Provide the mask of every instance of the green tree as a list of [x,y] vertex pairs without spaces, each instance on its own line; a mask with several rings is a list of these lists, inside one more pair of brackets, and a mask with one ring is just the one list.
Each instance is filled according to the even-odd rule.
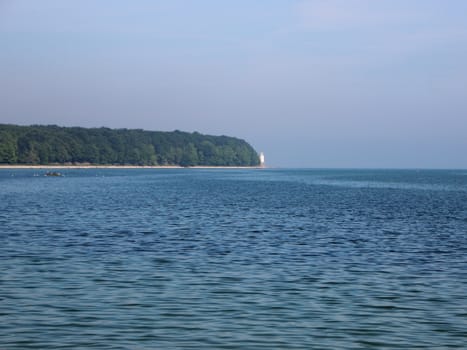
[[183,154],[180,161],[180,165],[183,166],[193,166],[198,165],[199,161],[197,149],[195,147],[192,143],[188,143],[190,144],[186,145],[183,151]]
[[0,132],[0,163],[4,163],[13,164],[17,162],[17,149],[16,144],[14,139],[11,135],[6,132]]
[[126,164],[153,165],[157,164],[190,166],[199,165],[256,165],[260,162],[256,152],[246,141],[231,137],[203,135],[197,132],[189,133],[180,131],[168,132],[155,132],[140,130],[97,128],[88,129],[75,127],[71,128],[59,127],[54,125],[46,126],[23,126],[0,124],[0,163],[46,164],[51,163],[66,163],[70,162],[100,164]]

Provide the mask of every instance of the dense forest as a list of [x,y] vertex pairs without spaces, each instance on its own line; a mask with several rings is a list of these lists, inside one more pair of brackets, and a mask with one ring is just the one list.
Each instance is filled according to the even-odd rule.
[[255,150],[246,141],[232,137],[203,135],[197,132],[191,133],[176,131],[170,132],[148,131],[137,129],[125,129],[62,127],[53,125],[43,126],[39,125],[29,126],[22,126],[6,124],[0,124],[0,164],[61,164],[136,165],[223,166],[255,166],[259,164],[259,159]]

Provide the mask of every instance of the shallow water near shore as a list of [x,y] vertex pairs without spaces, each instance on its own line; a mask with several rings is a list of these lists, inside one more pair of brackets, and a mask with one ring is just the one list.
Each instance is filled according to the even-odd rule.
[[46,177],[38,170],[0,169],[0,349],[82,348],[121,349],[405,349],[462,348],[467,344],[467,170],[368,170],[198,169],[63,169],[64,177]]

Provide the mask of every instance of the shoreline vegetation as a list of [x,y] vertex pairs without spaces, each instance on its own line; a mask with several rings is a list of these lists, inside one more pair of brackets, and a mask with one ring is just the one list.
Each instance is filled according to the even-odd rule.
[[18,164],[14,165],[10,164],[0,164],[0,169],[39,169],[37,170],[44,169],[265,169],[265,166],[187,166],[169,165],[163,166],[155,165],[151,166],[147,165],[59,165],[32,165]]
[[103,128],[61,127],[54,125],[40,125],[24,126],[9,124],[0,124],[0,165],[9,166],[55,166],[93,167],[97,166],[108,167],[112,166],[119,167],[244,167],[260,166],[260,156],[251,145],[244,140],[235,137],[206,135],[195,132],[190,133],[177,130],[172,132],[154,131],[148,131],[140,129],[117,129]]

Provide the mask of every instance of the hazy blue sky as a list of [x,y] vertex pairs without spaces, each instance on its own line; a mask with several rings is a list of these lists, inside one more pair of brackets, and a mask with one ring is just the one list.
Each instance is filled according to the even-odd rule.
[[246,139],[259,151],[264,151],[268,164],[276,166],[335,167],[467,167],[467,1],[463,0],[203,0],[130,1],[66,0],[0,0],[0,123],[123,127],[156,130],[180,130],[236,136]]

